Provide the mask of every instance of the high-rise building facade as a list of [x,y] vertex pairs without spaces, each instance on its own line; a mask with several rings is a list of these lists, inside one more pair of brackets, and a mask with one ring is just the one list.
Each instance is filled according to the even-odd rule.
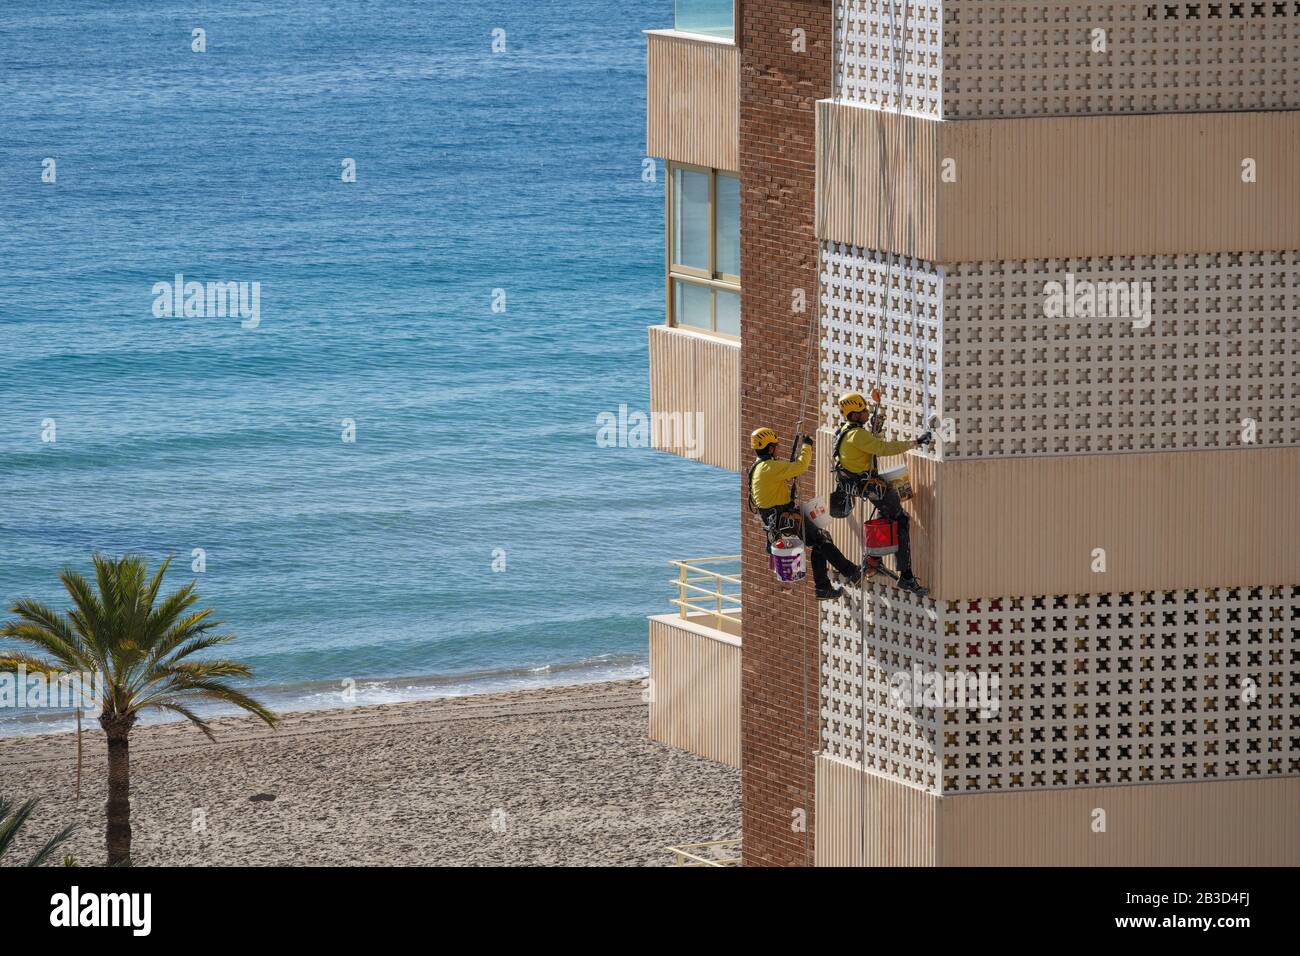
[[[740,717],[745,862],[753,864],[1265,864],[1300,860],[1300,290],[1300,2],[1155,4],[1032,0],[746,0],[735,13],[740,245],[739,466],[751,461],[742,437],[757,425],[818,431],[818,472],[800,484],[802,496],[828,495],[837,394],[880,388],[890,438],[934,432],[933,450],[906,455],[915,494],[908,504],[917,572],[932,593],[916,599],[879,577],[830,604],[771,579],[758,523],[744,515]],[[670,111],[681,132],[705,110],[691,70],[682,72]],[[845,553],[860,554],[861,508],[834,531]]]

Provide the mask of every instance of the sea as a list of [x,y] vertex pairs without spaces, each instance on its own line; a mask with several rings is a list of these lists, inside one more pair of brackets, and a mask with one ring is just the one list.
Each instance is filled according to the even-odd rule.
[[[636,430],[599,442],[599,423],[648,409],[647,328],[664,317],[663,167],[645,159],[645,29],[671,26],[671,1],[215,0],[4,0],[0,23],[0,621],[21,597],[68,606],[58,575],[65,566],[89,573],[92,552],[174,558],[167,585],[192,581],[235,640],[224,653],[253,667],[252,691],[276,710],[313,709],[645,675],[648,615],[672,611],[669,559],[737,552],[740,521],[736,475],[646,448]],[[0,734],[49,732],[71,726],[68,711],[0,708]],[[242,285],[244,311],[221,312],[222,292]],[[177,281],[203,289],[187,310]]]

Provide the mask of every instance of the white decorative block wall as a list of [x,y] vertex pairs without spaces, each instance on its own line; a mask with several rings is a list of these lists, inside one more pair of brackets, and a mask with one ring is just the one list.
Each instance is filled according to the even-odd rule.
[[[1300,252],[1258,252],[973,263],[937,267],[847,246],[826,242],[822,254],[823,312],[823,413],[828,423],[839,421],[832,402],[842,391],[873,386],[879,368],[893,433],[913,437],[925,422],[944,438],[937,451],[944,460],[980,458],[1271,447],[1300,444]],[[1049,283],[1058,283],[1064,315],[1049,304]]]
[[943,0],[835,0],[835,62],[839,95],[848,102],[919,115],[940,117],[943,62]]
[[1108,0],[1057,3],[1052,0],[836,0],[836,54],[840,93],[847,102],[947,119],[991,117],[1283,109],[1300,108],[1300,1],[1155,3]]
[[836,425],[841,421],[835,402],[846,391],[869,392],[879,380],[886,417],[886,432],[891,439],[912,438],[933,425],[938,416],[942,369],[940,337],[943,288],[941,272],[930,263],[834,243],[822,243],[821,278],[823,351],[821,396],[823,421]]
[[1300,587],[1258,587],[990,600],[952,603],[944,616],[943,659],[945,671],[982,670],[1000,673],[1004,705],[995,719],[983,719],[970,709],[946,711],[942,729],[943,791],[952,792],[1232,779],[1300,773]]
[[[848,588],[844,599],[822,608],[822,741],[825,754],[870,770],[938,793],[941,778],[937,747],[939,710],[901,707],[891,700],[889,682],[894,672],[910,673],[915,666],[932,673],[938,665],[941,630],[933,602],[871,584],[865,588]],[[866,655],[863,659],[862,634],[866,636]],[[865,672],[865,710],[862,702]]]
[[[867,587],[865,724],[860,709],[863,625],[860,604],[823,607],[822,735],[825,754],[938,794],[1259,778],[1300,774],[1300,587],[1235,587],[1177,591],[1016,597],[930,604],[872,584]],[[950,682],[953,675],[997,675],[997,708],[901,706],[888,694],[892,675],[937,667]]]

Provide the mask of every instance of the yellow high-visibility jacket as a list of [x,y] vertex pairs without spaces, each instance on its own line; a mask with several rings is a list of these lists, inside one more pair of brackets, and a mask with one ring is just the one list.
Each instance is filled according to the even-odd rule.
[[804,444],[798,458],[792,462],[770,459],[758,462],[752,469],[750,477],[750,491],[756,508],[765,509],[791,503],[791,495],[788,482],[805,472],[812,462],[813,449],[811,445]]
[[[840,467],[845,471],[855,474],[862,474],[876,469],[876,457],[884,457],[902,454],[914,446],[914,442],[908,440],[893,442],[884,440],[871,432],[868,428],[852,423],[845,423],[837,434]],[[839,440],[839,434],[843,434],[843,439]]]

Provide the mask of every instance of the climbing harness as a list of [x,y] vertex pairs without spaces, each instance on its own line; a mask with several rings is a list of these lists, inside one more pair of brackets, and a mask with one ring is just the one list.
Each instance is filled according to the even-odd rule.
[[[749,510],[759,517],[766,534],[769,567],[780,584],[787,585],[801,582],[806,575],[805,543],[802,536],[803,527],[802,520],[807,520],[809,508],[815,515],[820,502],[817,498],[802,507],[797,504],[796,480],[790,480],[790,502],[769,508],[759,508],[754,498],[753,475],[758,466],[768,459],[758,458],[748,470],[746,481]],[[795,460],[802,449],[803,435],[796,434],[792,443],[791,461]],[[809,524],[816,524],[815,518]]]
[[872,390],[873,406],[868,426],[857,422],[845,422],[838,431],[832,457],[832,466],[836,487],[831,497],[831,516],[838,518],[848,517],[856,501],[864,498],[876,505],[883,500],[890,486],[898,493],[901,502],[910,499],[912,492],[907,464],[903,463],[882,472],[877,469],[877,460],[873,457],[872,466],[868,471],[860,473],[850,472],[842,467],[840,453],[843,443],[854,430],[865,428],[878,438],[882,435],[884,418],[881,406],[881,391],[877,388]]

